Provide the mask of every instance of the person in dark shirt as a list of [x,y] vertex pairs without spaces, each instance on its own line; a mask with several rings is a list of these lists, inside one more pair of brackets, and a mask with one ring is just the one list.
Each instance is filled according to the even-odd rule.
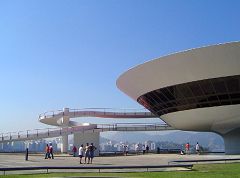
[[92,142],[89,147],[89,155],[88,162],[89,160],[91,165],[92,163],[92,161],[94,157],[94,152],[96,149],[96,148],[93,144]]
[[147,144],[146,149],[146,153],[150,152],[149,151],[149,146]]

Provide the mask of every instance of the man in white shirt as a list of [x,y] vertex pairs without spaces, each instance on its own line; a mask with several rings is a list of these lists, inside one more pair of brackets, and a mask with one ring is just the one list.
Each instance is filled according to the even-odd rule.
[[82,158],[84,153],[83,144],[79,147],[79,154],[80,160],[80,164],[82,164]]
[[199,154],[200,154],[200,147],[198,143],[198,141],[195,148],[196,149],[196,153]]

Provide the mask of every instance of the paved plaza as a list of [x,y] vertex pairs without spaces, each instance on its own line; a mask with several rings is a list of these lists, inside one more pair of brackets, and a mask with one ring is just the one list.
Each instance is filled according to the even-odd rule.
[[[25,154],[5,153],[0,153],[0,168],[25,167],[37,167],[46,166],[71,167],[107,166],[145,166],[143,165],[149,166],[174,164],[178,164],[171,161],[184,160],[195,160],[218,159],[240,159],[240,155],[190,155],[168,154],[151,154],[139,155],[119,156],[115,156],[95,157],[92,164],[79,164],[79,158],[70,156],[66,154],[56,155],[54,159],[45,159],[43,154],[29,154],[29,160],[25,161]],[[98,172],[98,169],[66,169],[56,170],[50,169],[52,170],[41,169],[43,170],[33,170],[11,171],[1,171],[0,175],[11,174],[31,174],[51,172]],[[141,169],[106,169],[100,172],[134,172],[145,171]],[[152,169],[152,171],[169,171],[183,170],[187,171],[190,169],[178,167],[176,168],[166,168]],[[195,162],[194,164],[200,164]],[[210,162],[204,162],[205,164]],[[148,171],[151,171],[149,168]],[[224,161],[221,162],[224,163]],[[181,164],[185,163],[180,163]]]
[[25,154],[19,154],[9,153],[5,154],[1,153],[0,156],[0,167],[20,167],[43,166],[105,166],[115,166],[148,165],[163,165],[167,164],[171,161],[180,160],[185,160],[208,159],[218,159],[239,158],[240,160],[240,155],[194,155],[196,154],[190,155],[167,154],[153,154],[137,155],[123,156],[99,157],[95,157],[92,164],[79,164],[79,157],[73,157],[69,155],[55,155],[55,159],[45,159],[43,154],[29,154],[29,160],[25,161]]

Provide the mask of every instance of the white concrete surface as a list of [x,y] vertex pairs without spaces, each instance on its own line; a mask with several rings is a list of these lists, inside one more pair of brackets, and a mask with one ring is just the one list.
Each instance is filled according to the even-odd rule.
[[233,42],[224,44],[208,46],[189,50],[172,54],[153,60],[147,62],[130,69],[119,77],[117,81],[117,87],[127,95],[135,100],[139,97],[148,92],[161,88],[174,85],[200,80],[211,78],[215,78],[227,76],[238,75],[240,74],[240,42]]
[[62,140],[61,149],[61,153],[67,153],[68,151],[68,135],[64,135],[63,137],[62,135]]

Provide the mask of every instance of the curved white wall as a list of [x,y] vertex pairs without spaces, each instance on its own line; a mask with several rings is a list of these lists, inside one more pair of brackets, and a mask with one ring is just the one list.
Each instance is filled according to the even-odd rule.
[[161,120],[162,119],[167,123],[174,128],[181,129],[179,130],[200,131],[212,131],[216,132],[220,134],[225,134],[239,127],[240,125],[240,105],[228,105],[224,106],[212,107],[204,108],[200,108],[194,109],[175,112],[169,113],[161,116]]
[[221,77],[235,75],[240,75],[240,42],[234,42],[230,43],[194,49],[178,53],[163,57],[147,62],[136,67],[131,69],[120,76],[117,81],[117,87],[129,96],[135,100],[140,96],[148,92],[161,88],[173,85],[204,79]]

